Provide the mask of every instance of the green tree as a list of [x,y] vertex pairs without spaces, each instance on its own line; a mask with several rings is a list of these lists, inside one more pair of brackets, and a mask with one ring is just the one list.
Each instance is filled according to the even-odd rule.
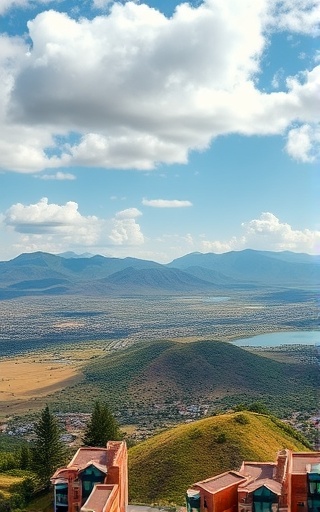
[[84,433],[83,444],[86,446],[105,447],[109,440],[119,440],[122,438],[119,426],[113,415],[107,405],[103,404],[96,400],[91,418]]
[[23,444],[21,447],[20,452],[18,456],[19,462],[19,467],[24,470],[29,468],[31,463],[31,454],[29,446],[27,444]]
[[268,415],[270,415],[270,412],[264,404],[258,401],[256,402],[254,402],[249,405],[248,410],[252,412]]
[[47,405],[41,412],[39,421],[36,423],[35,428],[36,439],[32,448],[32,465],[34,470],[38,476],[41,484],[44,488],[48,488],[50,484],[50,478],[58,467],[62,465],[65,461],[65,449],[63,444],[60,439],[60,430],[56,419],[51,413]]

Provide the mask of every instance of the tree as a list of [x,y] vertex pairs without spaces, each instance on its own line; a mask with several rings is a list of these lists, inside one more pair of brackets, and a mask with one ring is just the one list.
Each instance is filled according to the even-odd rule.
[[19,459],[19,467],[24,470],[29,468],[31,463],[31,454],[29,446],[27,444],[23,444],[21,447],[20,452],[18,457]]
[[41,412],[39,421],[36,423],[35,428],[36,439],[32,448],[32,465],[34,470],[38,476],[41,484],[45,488],[49,487],[50,483],[50,478],[58,467],[62,465],[65,461],[65,449],[60,437],[60,430],[56,419],[51,413],[47,405]]
[[250,404],[248,408],[249,411],[261,414],[270,415],[270,412],[264,404],[258,401]]
[[119,426],[113,415],[107,405],[103,404],[96,400],[91,418],[84,433],[83,444],[86,446],[105,447],[109,440],[119,440],[122,438]]

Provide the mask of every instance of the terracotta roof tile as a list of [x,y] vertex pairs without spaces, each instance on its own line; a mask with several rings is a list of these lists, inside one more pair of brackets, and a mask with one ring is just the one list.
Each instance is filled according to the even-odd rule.
[[247,479],[246,477],[234,471],[230,471],[206,480],[195,483],[193,487],[197,486],[202,488],[212,493],[216,492],[224,488],[236,483],[241,483],[246,481]]
[[250,475],[254,480],[261,479],[267,479],[265,478],[271,479],[273,478],[275,467],[276,469],[276,463],[249,462],[243,462],[240,472],[240,474],[246,475]]
[[90,463],[94,462],[102,466],[106,467],[107,463],[107,448],[83,448],[85,447],[79,449],[67,467],[69,468],[74,467],[82,468],[86,467]]
[[94,488],[87,500],[81,508],[81,511],[86,512],[102,512],[105,506],[112,491],[113,486],[100,484],[96,484]]
[[280,496],[281,494],[282,485],[278,482],[271,479],[265,478],[267,479],[259,479],[247,485],[242,483],[239,487],[243,490],[244,490],[248,492],[253,492],[263,486],[267,487],[269,490],[276,494]]

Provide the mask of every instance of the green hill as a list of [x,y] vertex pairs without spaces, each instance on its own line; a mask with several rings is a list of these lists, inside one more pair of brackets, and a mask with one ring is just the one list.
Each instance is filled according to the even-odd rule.
[[129,450],[129,500],[136,503],[183,504],[186,490],[192,483],[231,469],[239,469],[243,460],[260,461],[274,461],[278,450],[286,448],[298,451],[308,451],[306,445],[294,436],[301,437],[285,424],[271,417],[247,412],[242,412],[213,417],[182,425],[159,434],[135,446]]
[[279,362],[250,352],[226,342],[211,341],[197,342],[186,344],[162,341],[156,343],[140,344],[120,352],[112,353],[93,361],[84,369],[85,381],[82,386],[90,386],[90,397],[94,389],[105,396],[118,407],[120,401],[125,407],[134,405],[141,411],[145,408],[151,416],[171,407],[178,401],[186,405],[198,403],[207,403],[209,407],[222,405],[231,406],[240,401],[249,402],[253,400],[262,400],[273,413],[284,414],[288,411],[303,410],[306,406],[313,408],[317,407],[317,395],[316,391],[319,387],[319,372],[317,364]]

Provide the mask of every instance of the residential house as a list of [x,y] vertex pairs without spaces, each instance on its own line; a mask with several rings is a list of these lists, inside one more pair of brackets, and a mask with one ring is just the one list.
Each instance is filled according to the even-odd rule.
[[126,443],[122,441],[108,441],[106,448],[83,447],[78,450],[72,460],[66,467],[58,469],[52,477],[51,481],[54,487],[54,512],[126,512],[128,501],[127,453]]
[[289,450],[283,450],[278,453],[276,462],[243,462],[239,471],[229,471],[211,478],[195,483],[187,492],[187,512],[320,512],[320,452],[293,452]]

